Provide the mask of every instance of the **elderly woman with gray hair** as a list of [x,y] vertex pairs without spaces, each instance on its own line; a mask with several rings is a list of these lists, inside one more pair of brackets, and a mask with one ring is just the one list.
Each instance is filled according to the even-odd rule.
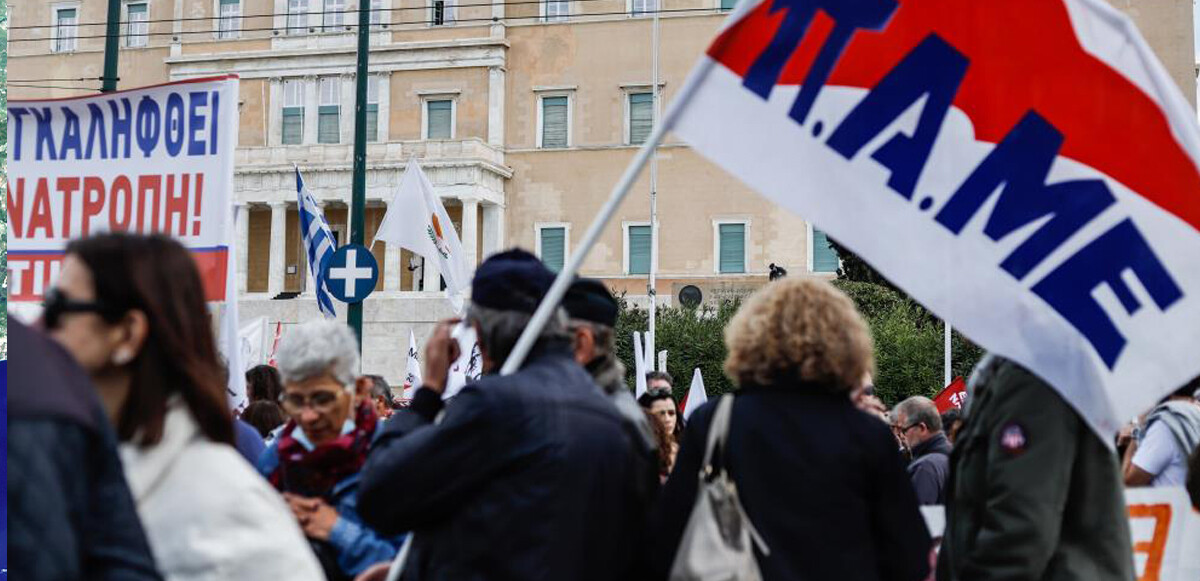
[[290,418],[260,459],[259,470],[282,493],[309,540],[329,579],[347,579],[359,574],[374,564],[391,559],[399,549],[402,539],[381,536],[362,522],[357,511],[358,481],[378,421],[370,395],[371,379],[358,375],[359,361],[356,338],[346,325],[332,321],[315,321],[292,329],[283,339],[276,356],[284,385],[279,403]]

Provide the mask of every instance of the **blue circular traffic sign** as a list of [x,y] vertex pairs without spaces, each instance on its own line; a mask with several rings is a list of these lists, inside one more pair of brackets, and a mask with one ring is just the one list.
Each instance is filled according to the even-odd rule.
[[378,264],[374,256],[364,245],[350,244],[339,249],[328,259],[322,275],[329,293],[340,301],[348,303],[359,303],[369,296],[376,286],[379,274]]

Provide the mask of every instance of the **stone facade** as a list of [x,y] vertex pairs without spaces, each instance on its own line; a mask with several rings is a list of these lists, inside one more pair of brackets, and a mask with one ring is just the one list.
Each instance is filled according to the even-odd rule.
[[[651,18],[631,15],[635,0],[546,0],[541,3],[494,0],[374,0],[379,16],[372,30],[370,62],[378,139],[368,146],[366,237],[369,244],[411,156],[418,156],[443,200],[473,264],[502,247],[537,248],[545,228],[563,228],[568,256],[638,148],[630,142],[630,95],[651,87]],[[120,87],[134,87],[233,72],[240,76],[239,137],[235,174],[241,316],[292,325],[318,316],[298,229],[292,164],[298,164],[339,240],[346,240],[351,177],[355,70],[355,13],[324,13],[324,0],[148,0],[147,35],[120,53]],[[769,263],[783,265],[793,276],[813,272],[813,230],[802,218],[782,211],[670,136],[658,154],[658,297],[668,303],[687,285],[697,286],[709,298],[742,294],[766,282]],[[101,75],[105,0],[18,0],[9,4],[13,27],[12,39],[46,39],[10,44],[10,79],[93,78]],[[380,244],[372,248],[382,268],[381,282],[365,307],[363,372],[380,373],[395,383],[402,378],[409,329],[423,340],[435,321],[452,313],[433,268],[423,269],[419,257]],[[725,17],[718,0],[660,0],[670,12],[661,18],[660,79],[664,102],[669,102]],[[1190,0],[1109,0],[1132,17],[1189,99],[1196,97]],[[630,273],[630,227],[648,225],[650,183],[645,172],[583,265],[583,274],[603,278],[616,290],[644,303],[648,277]],[[567,97],[567,147],[548,150],[541,142],[544,98]],[[722,224],[744,225],[744,272],[721,273],[717,235]],[[71,49],[56,52],[54,19],[59,9],[76,9],[79,39]],[[430,136],[430,101],[450,102],[448,135]],[[284,144],[285,105],[301,106],[299,144]],[[10,99],[73,96],[80,91],[12,87]],[[322,106],[337,106],[336,132],[320,133]],[[236,5],[234,32],[221,34],[220,9]],[[329,6],[357,10],[358,0],[326,0]],[[563,19],[546,19],[547,10],[565,10]]]

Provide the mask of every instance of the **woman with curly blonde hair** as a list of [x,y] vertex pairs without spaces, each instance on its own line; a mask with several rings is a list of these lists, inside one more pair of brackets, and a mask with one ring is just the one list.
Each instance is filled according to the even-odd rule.
[[[750,298],[724,331],[728,353],[724,371],[737,386],[726,448],[720,460],[734,481],[745,511],[770,550],[769,557],[755,551],[764,580],[801,579],[920,580],[929,574],[928,554],[931,544],[908,477],[887,425],[856,409],[848,395],[873,368],[873,348],[869,329],[849,298],[824,280],[796,277],[770,283]],[[670,558],[656,564],[658,577],[665,578],[695,501],[709,427],[718,400],[713,400],[693,413],[657,514],[655,539],[663,544],[655,554]]]

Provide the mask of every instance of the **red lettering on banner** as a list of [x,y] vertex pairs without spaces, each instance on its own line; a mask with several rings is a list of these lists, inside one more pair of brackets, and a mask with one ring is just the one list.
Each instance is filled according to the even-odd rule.
[[193,229],[192,236],[200,236],[202,208],[203,184],[204,175],[201,173],[196,174],[195,203],[195,220],[193,223]]
[[60,235],[65,238],[70,238],[72,235],[71,226],[72,210],[74,195],[79,189],[80,185],[80,181],[78,177],[61,177],[57,179],[56,187],[63,197],[63,214],[61,233]]
[[142,175],[137,178],[138,195],[139,203],[138,215],[139,227],[138,231],[141,232],[147,231],[143,223],[143,216],[145,212],[147,192],[150,192],[153,202],[153,210],[151,214],[151,221],[148,230],[154,232],[158,230],[158,198],[161,179],[160,175]]
[[[122,175],[116,177],[113,181],[110,194],[109,207],[109,222],[110,230],[115,231],[123,231],[127,230],[130,224],[133,201],[132,196],[132,184],[126,176]],[[117,202],[117,197],[119,193],[124,195],[123,214],[118,219]]]
[[[10,219],[12,226],[12,236],[16,238],[21,238],[23,233],[24,219],[23,221],[24,197],[24,178],[17,178],[16,183],[16,188],[9,187],[7,193],[7,206]],[[14,191],[17,195],[14,201]]]
[[29,237],[34,237],[39,229],[46,231],[46,237],[53,237],[53,224],[51,207],[49,195],[48,180],[45,178],[39,178],[33,201],[33,208],[32,215],[29,220],[28,233]]
[[83,204],[81,222],[81,236],[88,236],[90,232],[90,224],[91,218],[102,213],[105,203],[105,186],[104,182],[101,178],[93,176],[88,176],[83,179]]
[[1128,506],[1129,518],[1155,518],[1154,532],[1151,541],[1139,541],[1134,543],[1133,549],[1135,553],[1143,553],[1147,555],[1145,569],[1138,581],[1159,581],[1172,513],[1171,506],[1167,504],[1157,504],[1151,505],[1137,504]]
[[[177,196],[174,190],[175,180],[173,175],[168,175],[166,180],[165,229],[167,233],[177,232],[181,235],[186,232],[188,201],[187,185],[189,180],[188,174],[183,174],[181,178],[181,188]],[[171,225],[176,224],[175,228]]]

